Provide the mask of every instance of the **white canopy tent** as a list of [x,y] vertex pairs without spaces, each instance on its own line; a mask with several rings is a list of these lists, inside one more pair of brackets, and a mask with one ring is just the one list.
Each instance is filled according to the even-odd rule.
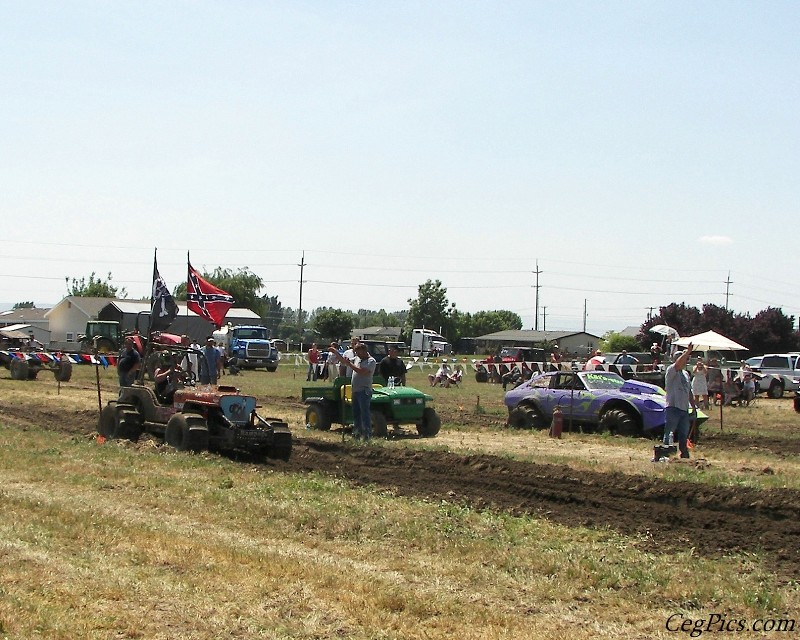
[[682,337],[672,341],[673,345],[685,347],[691,343],[695,351],[747,351],[748,348],[735,342],[713,330],[691,336]]

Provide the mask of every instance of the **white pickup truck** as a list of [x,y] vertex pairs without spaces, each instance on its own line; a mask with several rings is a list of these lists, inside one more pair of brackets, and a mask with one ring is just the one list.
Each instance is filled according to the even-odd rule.
[[750,358],[746,362],[754,371],[765,375],[759,382],[759,390],[766,391],[768,396],[772,398],[781,398],[786,391],[795,391],[799,388],[797,381],[800,377],[800,353],[787,353],[783,354],[767,354]]

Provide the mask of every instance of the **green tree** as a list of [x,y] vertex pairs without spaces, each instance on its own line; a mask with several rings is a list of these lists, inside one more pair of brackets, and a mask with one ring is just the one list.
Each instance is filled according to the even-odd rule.
[[19,302],[15,303],[12,309],[15,310],[20,309],[24,309],[35,308],[35,305],[33,301],[27,301],[23,302]]
[[611,352],[620,352],[624,350],[631,351],[638,351],[640,348],[639,342],[635,336],[624,335],[618,332],[608,331],[603,335],[602,339],[601,348],[606,351]]
[[453,337],[453,315],[456,311],[454,303],[450,304],[447,298],[447,291],[439,280],[433,281],[429,279],[418,287],[418,298],[407,300],[410,306],[406,323],[406,333],[410,335],[413,328],[429,328],[440,332],[446,337]]
[[272,336],[278,336],[280,328],[283,322],[284,317],[282,303],[278,300],[277,296],[269,296],[265,295],[261,297],[261,301],[263,312],[258,313],[264,320],[265,324],[270,330]]
[[87,297],[116,298],[127,298],[127,293],[125,288],[118,288],[112,284],[112,276],[109,271],[105,282],[96,276],[95,272],[92,272],[88,280],[81,276],[80,280],[73,278],[70,286],[70,278],[66,276],[68,294],[72,296]]
[[315,311],[311,325],[318,336],[325,339],[336,340],[349,338],[352,332],[354,326],[355,318],[352,312],[340,309],[326,308],[322,308]]
[[514,312],[506,310],[482,311],[474,313],[464,313],[454,310],[451,316],[453,323],[454,330],[451,338],[454,343],[463,337],[475,337],[505,330],[518,330],[522,328],[522,321],[519,315]]

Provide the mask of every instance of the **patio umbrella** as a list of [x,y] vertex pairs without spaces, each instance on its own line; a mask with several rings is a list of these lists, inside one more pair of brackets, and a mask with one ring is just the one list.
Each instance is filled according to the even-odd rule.
[[691,343],[695,351],[748,351],[747,347],[741,345],[714,331],[708,331],[696,335],[679,338],[673,341],[673,345],[686,346]]
[[649,331],[660,334],[666,337],[674,338],[678,338],[679,334],[677,330],[673,328],[663,324],[658,324],[660,325],[655,325],[650,328]]

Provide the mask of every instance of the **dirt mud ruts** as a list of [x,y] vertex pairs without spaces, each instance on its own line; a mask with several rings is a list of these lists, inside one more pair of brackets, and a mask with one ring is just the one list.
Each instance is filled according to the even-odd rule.
[[[800,491],[789,489],[757,489],[718,487],[688,482],[666,482],[660,478],[576,470],[563,465],[526,463],[490,455],[465,455],[446,452],[387,447],[362,447],[310,438],[295,438],[290,460],[268,460],[268,466],[290,473],[320,472],[348,480],[355,485],[373,485],[385,488],[400,496],[422,497],[511,513],[539,515],[562,525],[604,528],[638,538],[640,549],[661,553],[692,548],[696,554],[714,557],[739,552],[763,554],[770,569],[783,578],[800,579]],[[61,408],[12,405],[0,399],[0,417],[21,426],[43,428],[86,437],[96,437],[97,411],[66,412]],[[705,446],[739,446],[738,440],[710,437]]]

